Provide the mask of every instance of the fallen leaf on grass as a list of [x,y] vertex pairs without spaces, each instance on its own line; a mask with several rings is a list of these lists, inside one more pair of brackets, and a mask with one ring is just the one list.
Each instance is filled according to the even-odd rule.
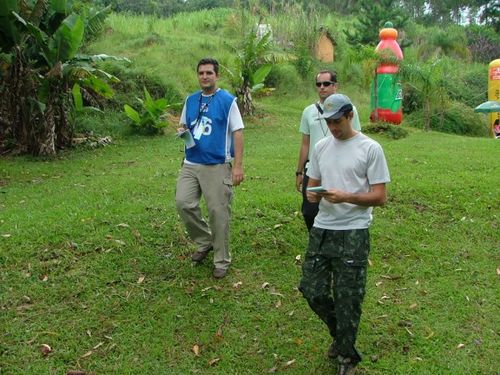
[[278,299],[278,300],[275,305],[276,308],[280,308],[282,304],[281,299]]
[[87,352],[80,357],[81,358],[86,358],[92,355],[93,353],[93,351],[89,351]]
[[284,298],[284,295],[280,293],[276,292],[270,292],[271,295],[278,296]]
[[398,326],[403,327],[412,327],[412,325],[413,325],[411,321],[401,320],[398,322]]
[[138,284],[144,283],[143,282],[145,278],[145,276],[141,275],[138,280],[137,283]]
[[127,244],[123,241],[118,239],[117,239],[115,241],[118,245],[123,246]]
[[124,223],[121,223],[117,224],[117,227],[124,228],[128,228],[129,226],[128,224]]
[[215,358],[213,359],[208,362],[209,364],[209,366],[213,366],[217,364],[221,359],[219,358]]
[[500,268],[497,268],[496,271],[496,273],[499,277],[500,275]]
[[375,363],[376,362],[377,362],[379,358],[378,355],[372,355],[370,358],[371,362]]
[[45,344],[42,344],[40,348],[41,354],[45,357],[47,357],[49,353],[53,352],[52,351],[52,349],[49,345]]
[[427,336],[424,337],[427,339],[433,338],[432,337],[436,334],[428,327],[426,327],[426,330],[430,332]]
[[41,281],[44,282],[48,281],[48,275],[41,275],[40,278]]
[[373,262],[369,259],[368,258],[368,263],[371,268],[373,266]]
[[137,229],[133,229],[132,232],[133,235],[138,242],[141,243],[143,242],[142,237],[140,233]]
[[280,226],[284,226],[281,224],[277,224],[273,226],[273,229],[276,229],[282,227]]
[[233,284],[233,288],[238,289],[241,287],[242,283],[243,282],[239,281]]
[[67,371],[66,375],[85,375],[88,374],[84,371],[78,370],[70,370],[68,371]]
[[104,342],[100,342],[92,348],[94,349],[92,350],[96,350],[97,349],[104,344]]
[[461,343],[457,345],[457,349],[461,349],[465,347],[465,344]]
[[271,368],[268,372],[269,373],[273,373],[277,372],[278,368],[278,366],[275,366]]
[[286,362],[284,366],[285,369],[289,367],[295,363],[297,361],[294,359],[291,360]]
[[200,349],[199,345],[195,344],[192,348],[192,350],[195,355],[195,356],[199,356],[200,354]]
[[401,276],[397,275],[392,276],[386,275],[381,275],[380,277],[384,279],[391,280],[397,280],[401,278]]
[[414,309],[418,306],[417,303],[414,303],[409,306],[411,308],[409,309]]
[[264,282],[261,286],[262,289],[266,289],[265,288],[269,287],[270,284],[268,282]]
[[70,248],[74,250],[78,248],[78,244],[75,242],[72,241],[68,242],[69,249]]
[[18,311],[22,311],[30,309],[34,308],[33,307],[33,305],[29,304],[23,304],[16,307],[17,312]]
[[2,237],[7,238],[11,237],[11,234],[2,234]]

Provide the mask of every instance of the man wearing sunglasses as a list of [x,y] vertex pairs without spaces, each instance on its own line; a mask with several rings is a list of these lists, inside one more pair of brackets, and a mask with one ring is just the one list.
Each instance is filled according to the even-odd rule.
[[[338,85],[336,72],[328,70],[323,70],[316,74],[315,82],[319,98],[317,102],[306,107],[303,112],[299,130],[302,134],[302,138],[296,172],[296,188],[298,192],[302,192],[303,201],[301,209],[308,232],[312,227],[319,208],[319,204],[307,201],[306,190],[308,179],[306,172],[308,162],[311,158],[314,145],[320,140],[331,135],[327,125],[322,116],[324,110],[323,105],[324,100],[329,96],[336,93]],[[353,117],[351,125],[354,130],[360,131],[361,127],[357,110],[353,106]]]

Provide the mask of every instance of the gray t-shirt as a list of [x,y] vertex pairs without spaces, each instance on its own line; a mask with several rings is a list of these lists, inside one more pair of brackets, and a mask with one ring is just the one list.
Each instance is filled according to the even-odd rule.
[[[339,140],[333,137],[324,138],[316,144],[307,173],[310,178],[321,180],[321,185],[328,190],[333,188],[353,193],[370,192],[370,185],[391,182],[387,163],[382,148],[379,143],[359,132],[353,137],[347,140]],[[371,225],[373,208],[346,203],[331,203],[323,199],[319,203],[319,212],[315,219],[314,226],[324,229],[337,230],[346,230],[367,228]]]

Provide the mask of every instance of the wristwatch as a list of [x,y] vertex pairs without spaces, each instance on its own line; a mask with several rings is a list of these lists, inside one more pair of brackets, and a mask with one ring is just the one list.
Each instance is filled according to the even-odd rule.
[[301,172],[303,171],[296,171],[295,174],[297,176],[304,174]]

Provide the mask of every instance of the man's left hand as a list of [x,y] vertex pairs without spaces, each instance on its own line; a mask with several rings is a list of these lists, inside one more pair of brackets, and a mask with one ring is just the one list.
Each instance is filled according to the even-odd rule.
[[323,198],[324,199],[331,203],[340,203],[345,202],[347,201],[347,197],[349,193],[336,189],[330,189],[326,192],[321,194]]
[[233,186],[238,186],[244,179],[244,172],[242,167],[233,167],[232,172],[232,178]]

